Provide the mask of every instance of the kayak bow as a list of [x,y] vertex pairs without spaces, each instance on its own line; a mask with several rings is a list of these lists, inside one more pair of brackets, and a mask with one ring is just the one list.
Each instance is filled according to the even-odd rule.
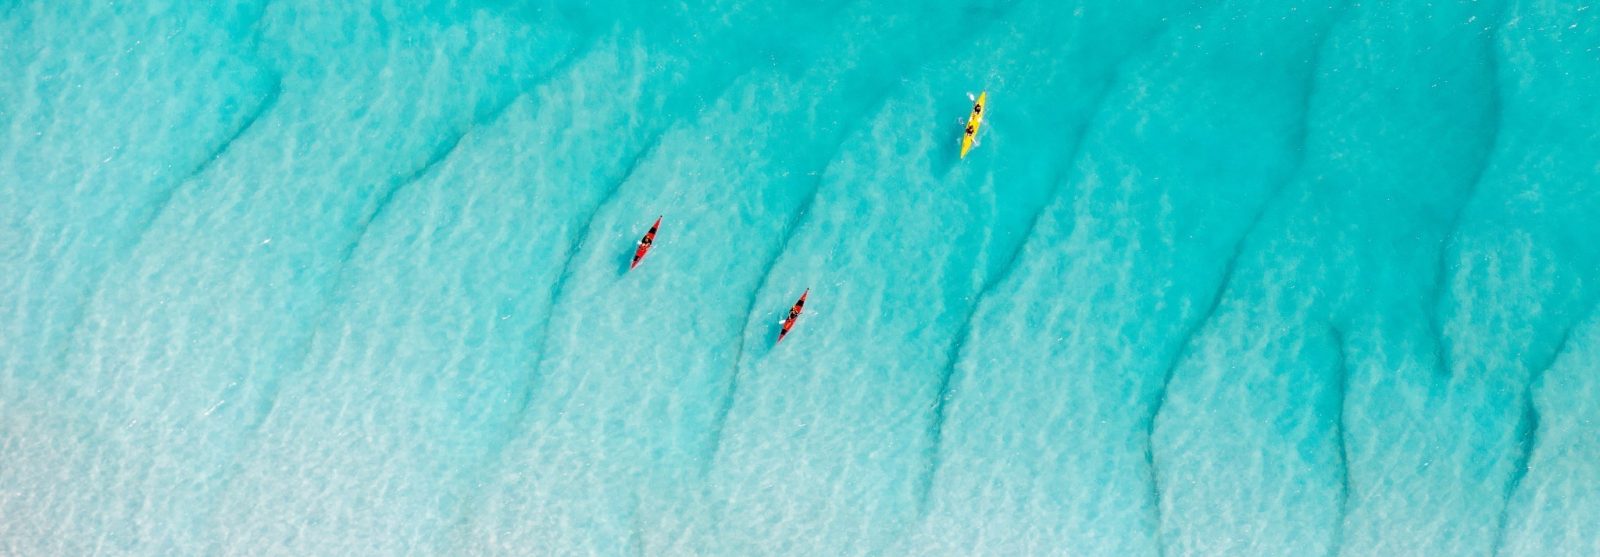
[[660,215],[657,220],[645,234],[639,242],[630,266],[630,270],[636,267],[652,246],[661,221]]
[[786,319],[782,321],[782,326],[776,342],[781,342],[793,327],[802,311],[809,292],[809,288],[807,288],[802,295],[792,307]]

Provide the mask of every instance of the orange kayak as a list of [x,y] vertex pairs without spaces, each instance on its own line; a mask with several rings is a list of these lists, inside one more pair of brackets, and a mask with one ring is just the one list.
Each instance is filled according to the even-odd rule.
[[629,269],[635,268],[648,252],[653,245],[653,242],[659,228],[661,218],[659,215],[658,218],[639,242],[634,256]]
[[782,326],[777,339],[779,343],[787,335],[795,324],[802,311],[809,292],[809,288],[807,288],[799,299],[792,307],[786,319],[782,320]]

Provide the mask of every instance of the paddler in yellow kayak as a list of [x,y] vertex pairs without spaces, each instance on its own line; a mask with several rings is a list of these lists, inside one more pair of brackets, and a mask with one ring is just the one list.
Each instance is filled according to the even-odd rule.
[[986,100],[986,92],[982,92],[976,99],[967,123],[961,145],[961,157],[964,158],[970,150],[976,143],[975,139],[983,121],[983,112]]

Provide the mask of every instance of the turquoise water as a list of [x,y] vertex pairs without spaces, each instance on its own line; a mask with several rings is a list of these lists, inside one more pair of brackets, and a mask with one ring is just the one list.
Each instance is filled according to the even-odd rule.
[[[0,1],[0,356],[0,555],[1106,555],[1587,556],[1600,546],[1600,114],[1600,10],[1581,0],[1295,4],[1278,1],[667,2],[539,3],[244,1],[230,4]],[[981,146],[958,160],[961,123],[980,89],[990,100]],[[665,214],[656,247],[637,270],[625,273],[635,240]],[[774,346],[778,320],[808,286],[808,309],[786,341]]]

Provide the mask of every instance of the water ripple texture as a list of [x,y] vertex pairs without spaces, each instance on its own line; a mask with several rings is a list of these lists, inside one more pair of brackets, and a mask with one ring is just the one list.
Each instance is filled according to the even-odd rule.
[[[1600,157],[1600,9],[1580,0],[1289,2],[1282,0],[754,0],[549,2],[543,0],[138,2],[0,1],[0,506],[0,555],[1101,556],[1600,556]],[[963,127],[977,93],[989,95],[977,148],[960,156]],[[659,214],[663,221],[648,258],[630,270],[635,243]],[[781,344],[775,338],[793,299],[810,289],[805,311]]]

